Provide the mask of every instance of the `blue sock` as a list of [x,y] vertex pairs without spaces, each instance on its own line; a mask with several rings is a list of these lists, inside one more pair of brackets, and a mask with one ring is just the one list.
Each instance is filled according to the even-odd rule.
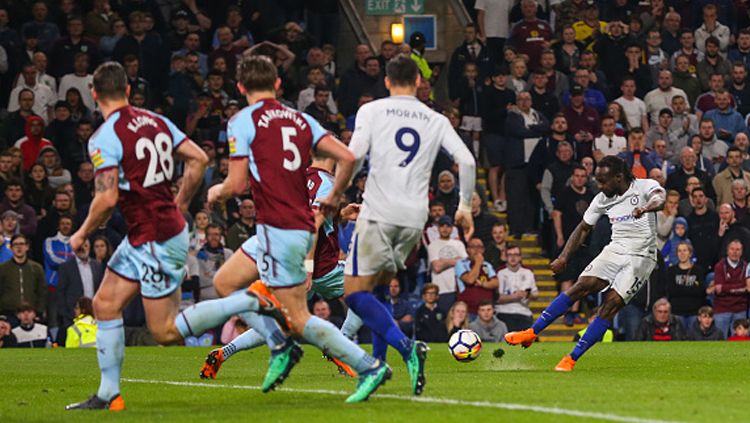
[[356,372],[360,374],[372,369],[378,362],[375,358],[369,355],[346,336],[332,324],[315,316],[311,316],[305,326],[303,333],[305,340],[316,346],[326,354],[339,359],[353,368]]
[[101,372],[101,377],[100,384],[97,395],[100,399],[109,400],[116,395],[120,393],[120,386],[119,386],[121,370],[124,355],[125,341],[123,322],[122,318],[117,320],[99,321],[97,323],[96,344],[98,361]]
[[341,332],[346,336],[351,339],[355,337],[363,325],[362,321],[350,308],[347,312],[345,320],[342,325]]
[[538,334],[555,321],[560,316],[564,314],[569,309],[573,302],[567,294],[563,292],[555,298],[545,310],[541,314],[532,327],[535,334]]
[[249,329],[238,336],[222,348],[225,361],[237,352],[250,349],[255,348],[266,343],[266,338],[254,329]]
[[183,338],[190,336],[199,336],[207,330],[219,326],[228,320],[231,316],[248,311],[254,311],[258,310],[258,301],[255,297],[246,294],[245,290],[239,290],[229,296],[224,298],[200,302],[186,309],[177,315],[175,322],[176,327]]
[[580,339],[570,355],[574,360],[578,360],[589,348],[602,339],[605,333],[610,326],[610,322],[607,320],[597,316],[594,321],[589,325],[584,334]]
[[[373,355],[376,358],[383,361],[386,361],[386,359],[388,344],[384,338],[374,332],[372,335]],[[393,311],[392,304],[388,301],[383,302],[390,316],[393,316]]]
[[406,361],[410,356],[413,344],[412,340],[405,336],[396,324],[385,306],[374,297],[370,292],[364,291],[360,291],[349,295],[346,299],[347,305],[363,320],[364,324],[376,334],[380,336],[390,345],[397,349]]
[[245,312],[240,313],[240,317],[263,338],[272,352],[281,349],[286,343],[287,337],[273,318],[252,312]]

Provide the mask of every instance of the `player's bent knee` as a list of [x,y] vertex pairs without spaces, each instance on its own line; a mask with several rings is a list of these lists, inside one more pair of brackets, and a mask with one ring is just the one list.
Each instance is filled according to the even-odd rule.
[[181,336],[174,325],[170,326],[149,327],[151,333],[155,341],[161,345],[167,346],[176,344],[182,341],[182,337]]

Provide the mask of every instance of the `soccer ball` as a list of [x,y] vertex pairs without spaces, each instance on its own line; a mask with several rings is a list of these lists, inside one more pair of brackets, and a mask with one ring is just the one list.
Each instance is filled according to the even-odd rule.
[[479,356],[482,346],[481,339],[474,331],[465,329],[464,330],[460,330],[452,335],[449,340],[449,348],[451,353],[456,360],[460,362],[469,362],[474,360]]

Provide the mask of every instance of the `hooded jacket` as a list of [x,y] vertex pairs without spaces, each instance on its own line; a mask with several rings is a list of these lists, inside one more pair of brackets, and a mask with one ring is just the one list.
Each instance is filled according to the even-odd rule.
[[41,117],[34,115],[27,117],[25,128],[25,136],[16,141],[15,146],[16,147],[21,149],[23,157],[23,164],[24,170],[28,172],[36,161],[43,147],[48,146],[53,146],[52,142],[41,135],[39,136],[34,136],[31,131],[31,127],[32,123],[37,121],[42,123],[44,126],[44,121]]
[[[689,227],[687,220],[683,217],[678,217],[673,220],[672,231],[670,238],[665,244],[662,250],[662,254],[664,257],[665,263],[669,266],[678,264],[679,260],[677,256],[677,248],[679,244],[684,242],[688,244],[692,245],[691,241],[687,236]],[[675,229],[678,224],[684,225],[685,231],[683,236],[678,236],[675,231]]]

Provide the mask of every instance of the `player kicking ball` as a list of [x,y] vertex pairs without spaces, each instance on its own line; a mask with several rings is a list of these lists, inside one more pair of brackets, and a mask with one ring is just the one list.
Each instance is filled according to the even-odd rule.
[[[262,309],[270,313],[279,311],[254,294],[242,291],[225,298],[200,303],[179,314],[180,286],[184,279],[188,244],[187,226],[182,214],[200,185],[208,160],[206,154],[171,122],[160,115],[128,105],[129,87],[124,67],[115,62],[106,62],[94,72],[92,94],[106,120],[90,140],[88,149],[96,170],[95,193],[88,215],[81,227],[70,239],[72,249],[77,251],[91,232],[105,223],[118,203],[128,226],[128,233],[110,260],[102,282],[93,300],[98,329],[96,336],[97,355],[101,376],[98,392],[85,401],[67,406],[68,410],[93,409],[123,410],[125,406],[119,384],[125,345],[122,311],[140,289],[149,330],[159,344],[174,344],[193,334],[199,334],[222,323],[235,314]],[[175,167],[175,156],[185,162],[182,187],[173,199],[171,183]]]
[[[412,391],[415,395],[421,394],[425,386],[424,365],[427,354],[427,344],[405,337],[386,308],[372,293],[375,286],[387,284],[399,269],[404,269],[404,261],[421,237],[428,215],[429,178],[438,152],[442,148],[450,154],[459,167],[460,199],[455,221],[471,231],[471,198],[474,191],[475,173],[474,158],[450,124],[446,117],[430,109],[415,97],[420,78],[416,64],[408,57],[400,56],[387,63],[385,83],[390,92],[390,97],[371,102],[361,107],[356,116],[355,128],[350,146],[359,167],[368,153],[370,166],[363,196],[363,204],[357,221],[345,267],[345,292],[347,305],[373,332],[399,351],[406,364],[411,379]],[[338,202],[321,203],[324,207],[337,208]]]
[[[306,187],[306,169],[312,148],[322,156],[336,160],[337,172],[327,203],[332,204],[340,198],[353,172],[354,158],[346,146],[331,136],[310,116],[284,106],[276,100],[276,93],[281,84],[275,65],[265,56],[251,56],[242,58],[237,70],[238,88],[250,104],[231,119],[227,127],[230,161],[227,179],[208,191],[209,206],[245,192],[249,180],[257,210],[257,257],[260,277],[267,285],[256,283],[249,288],[253,293],[285,313],[278,323],[287,328],[292,335],[303,338],[330,356],[339,359],[354,369],[360,377],[357,388],[346,402],[357,402],[365,400],[392,375],[387,364],[372,357],[346,337],[332,324],[309,313],[306,302],[307,296],[305,259],[312,246],[315,225]],[[302,351],[296,343],[277,339],[272,349],[268,372],[285,378],[301,357]]]
[[[332,159],[316,157],[313,152],[313,161],[307,172],[307,185],[310,202],[314,212],[316,235],[313,243],[315,247],[309,252],[305,263],[308,274],[311,279],[309,289],[325,299],[342,299],[344,292],[343,275],[343,265],[339,264],[339,247],[337,226],[333,219],[321,213],[317,199],[328,196],[333,186],[334,177],[332,173],[335,163]],[[257,267],[257,237],[253,236],[243,243],[236,259],[229,259],[241,262],[243,266],[226,265],[221,268],[213,280],[218,294],[230,293],[259,278]],[[250,329],[237,337],[221,348],[209,352],[199,376],[204,379],[214,379],[223,363],[238,352],[255,348],[266,343],[264,338],[256,329]],[[362,326],[361,320],[349,310],[340,332],[351,339]],[[341,219],[356,220],[359,210],[359,205],[351,204],[340,211]],[[356,373],[347,365],[336,358],[325,356],[338,366],[341,373],[355,378]],[[236,273],[236,268],[243,269],[240,273]]]
[[[600,192],[593,200],[586,211],[582,221],[572,233],[559,257],[550,264],[553,271],[557,275],[564,270],[568,257],[580,248],[600,217],[606,214],[612,225],[611,241],[585,269],[573,286],[555,298],[531,328],[518,332],[511,332],[505,335],[506,342],[512,345],[520,344],[524,347],[529,347],[543,330],[568,310],[572,304],[590,294],[606,290],[603,304],[595,318],[570,354],[564,357],[555,367],[555,371],[566,372],[572,371],[579,358],[604,335],[618,311],[625,306],[647,281],[656,265],[656,216],[654,212],[662,209],[666,196],[664,189],[655,181],[650,179],[634,179],[626,163],[621,159],[614,156],[607,156],[600,161],[595,176]],[[643,131],[637,128],[632,131],[630,136],[643,137]]]

